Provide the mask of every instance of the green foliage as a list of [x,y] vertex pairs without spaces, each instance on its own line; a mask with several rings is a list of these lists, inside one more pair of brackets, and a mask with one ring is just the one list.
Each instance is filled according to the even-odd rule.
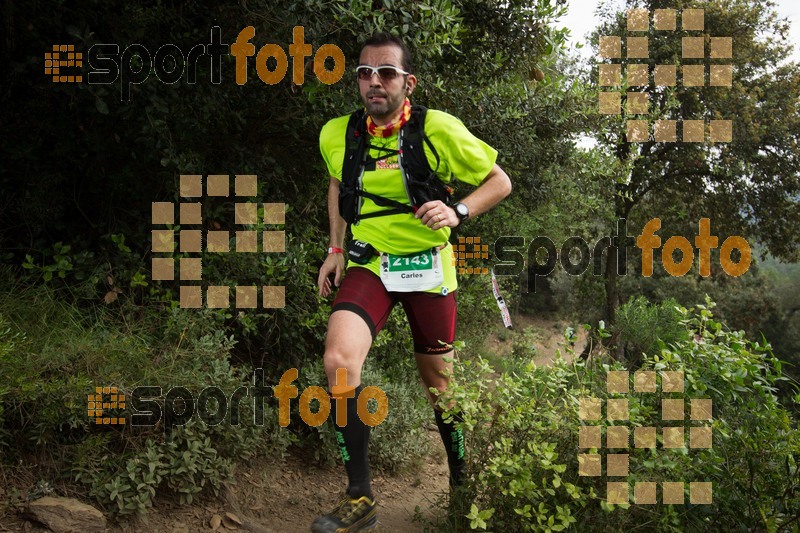
[[[777,400],[776,385],[785,380],[779,363],[767,345],[748,341],[742,332],[727,331],[713,318],[710,302],[691,311],[679,307],[680,318],[674,320],[685,332],[657,354],[647,354],[641,369],[654,371],[683,370],[686,390],[666,395],[684,400],[688,417],[692,398],[712,399],[714,420],[706,423],[684,422],[688,426],[710,424],[713,436],[713,448],[663,449],[660,437],[657,449],[629,448],[630,472],[627,481],[707,481],[713,485],[713,505],[609,505],[605,500],[607,478],[578,476],[577,453],[599,453],[605,466],[607,448],[579,451],[578,443],[580,398],[593,397],[604,401],[613,396],[605,391],[608,370],[625,370],[619,363],[608,364],[599,359],[565,361],[559,357],[551,367],[536,367],[529,362],[499,374],[481,358],[456,362],[455,379],[443,401],[452,401],[463,416],[467,439],[468,481],[458,514],[467,519],[472,529],[527,531],[596,530],[620,531],[640,527],[667,531],[746,530],[789,528],[800,511],[800,471],[797,459],[800,447],[798,424]],[[634,392],[628,393],[629,427],[680,425],[661,421],[661,394]],[[677,331],[670,325],[664,324],[666,333]],[[601,426],[617,425],[603,419]]]
[[633,368],[642,354],[658,355],[663,346],[688,339],[688,334],[679,321],[681,315],[678,309],[678,303],[673,299],[668,299],[657,304],[653,304],[641,295],[631,299],[618,309],[613,331],[619,335],[618,342],[627,344],[626,348],[629,363]]
[[192,503],[194,498],[208,488],[217,493],[222,483],[233,479],[233,464],[229,458],[220,457],[203,428],[198,428],[199,423],[191,421],[186,425],[177,429],[163,443],[148,439],[143,450],[129,458],[122,471],[113,472],[111,476],[96,476],[90,480],[92,485],[91,494],[101,502],[109,506],[109,511],[120,514],[144,514],[152,505],[158,490],[178,495],[181,503]]
[[514,339],[512,343],[512,357],[517,360],[526,362],[532,360],[535,355],[535,344],[543,341],[542,336],[533,326],[528,326],[518,335],[514,336]]
[[[23,11],[11,5],[8,16],[9,33],[15,35],[0,52],[11,68],[3,73],[3,87],[11,102],[6,123],[22,141],[0,147],[6,165],[0,172],[0,186],[8,203],[0,218],[2,246],[14,252],[2,259],[21,269],[25,283],[47,282],[71,290],[82,280],[92,280],[77,294],[64,295],[94,303],[178,306],[178,283],[150,281],[150,206],[153,201],[179,201],[179,174],[256,174],[259,178],[258,196],[247,201],[287,203],[287,251],[282,254],[203,254],[203,277],[218,284],[286,285],[288,306],[283,310],[222,314],[222,322],[237,334],[236,356],[253,364],[298,365],[305,355],[320,353],[327,308],[312,291],[327,238],[326,173],[316,143],[323,122],[358,107],[357,88],[351,72],[362,42],[372,31],[392,31],[406,38],[414,56],[414,70],[420,82],[413,101],[452,112],[501,152],[499,161],[509,172],[517,188],[507,213],[528,213],[530,204],[552,196],[569,164],[571,141],[565,137],[578,128],[588,108],[589,94],[578,85],[563,81],[559,61],[566,31],[553,27],[564,5],[554,0],[504,3],[485,0],[411,0],[340,2],[281,0],[258,0],[244,4],[201,1],[173,7],[116,1],[100,3],[87,10],[71,10],[37,1]],[[220,26],[223,42],[230,43],[246,23],[256,27],[255,47],[274,42],[287,49],[294,25],[303,25],[306,40],[315,49],[327,42],[343,49],[348,67],[341,82],[328,86],[307,70],[303,86],[293,85],[290,78],[269,87],[256,76],[253,57],[248,62],[248,82],[241,87],[233,81],[234,58],[222,58],[220,85],[211,83],[209,61],[196,62],[197,83],[161,84],[152,69],[146,82],[132,87],[130,101],[121,101],[122,82],[76,86],[56,85],[31,67],[57,36],[85,50],[98,43],[141,44],[153,51],[170,42],[187,51],[198,43],[208,43],[210,27]],[[202,230],[235,230],[231,203],[204,198]],[[491,242],[502,233],[532,233],[513,215],[474,221],[472,228]],[[88,166],[79,164],[74,154],[92,154]],[[530,77],[534,68],[547,73],[542,81]],[[548,213],[533,219],[550,222]],[[62,195],[49,194],[56,190],[73,191]],[[175,260],[187,255],[176,251]]]
[[230,409],[222,423],[209,426],[195,416],[185,425],[166,430],[164,417],[155,427],[98,426],[87,415],[87,396],[99,386],[117,386],[131,403],[134,387],[145,385],[162,387],[162,394],[157,399],[163,414],[164,397],[172,387],[185,386],[196,399],[203,388],[216,385],[230,398],[234,389],[247,385],[253,373],[248,367],[233,368],[229,361],[233,340],[220,329],[208,328],[215,318],[212,313],[191,313],[176,309],[165,325],[157,315],[140,316],[132,326],[131,315],[115,317],[111,312],[92,318],[76,308],[54,300],[53,291],[45,287],[0,294],[0,448],[5,466],[22,460],[38,478],[67,483],[77,481],[112,514],[144,513],[159,494],[188,503],[205,491],[215,491],[231,477],[234,460],[262,454],[280,458],[295,440],[293,433],[278,426],[276,411],[266,406],[264,419],[259,423],[254,420],[254,401],[248,397],[239,405],[239,423],[232,423]]
[[[784,41],[772,37],[786,34],[789,25],[777,17],[769,1],[726,0],[703,3],[705,29],[709,35],[734,36],[732,87],[723,89],[708,86],[691,92],[679,87],[658,87],[630,88],[649,93],[649,115],[661,120],[698,120],[733,119],[733,141],[729,143],[669,143],[661,142],[627,143],[624,124],[631,117],[624,114],[603,119],[598,138],[600,145],[616,158],[631,163],[630,172],[619,174],[616,181],[616,217],[627,218],[634,207],[646,198],[657,198],[661,205],[703,205],[705,212],[724,233],[754,235],[775,254],[787,258],[796,257],[800,233],[780,222],[798,214],[797,194],[800,190],[798,178],[797,127],[800,115],[792,104],[797,97],[797,64],[787,63],[788,49]],[[648,66],[682,63],[681,39],[678,33],[656,32],[650,36]],[[619,35],[625,28],[625,12],[606,12],[596,35]],[[662,6],[658,1],[627,2],[650,10]],[[691,2],[681,2],[670,7],[680,9],[691,7]]]
[[[486,332],[492,329],[497,325],[502,323],[502,317],[492,292],[491,278],[486,275],[473,275],[460,278],[457,295],[458,309],[458,338],[470,346],[481,346],[486,339]],[[507,286],[500,289],[504,290]],[[504,294],[508,294],[507,290]]]
[[[791,275],[795,264],[781,264],[783,270],[776,270],[774,261],[768,260],[766,264],[754,258],[749,271],[737,278],[727,276],[718,269],[713,270],[711,277],[705,278],[690,274],[680,277],[673,277],[666,274],[658,260],[652,277],[646,278],[637,275],[639,257],[632,257],[628,272],[635,272],[620,282],[621,293],[627,295],[641,295],[656,303],[673,297],[680,305],[687,306],[702,300],[707,294],[716,304],[715,314],[731,328],[744,331],[749,338],[759,338],[763,335],[769,341],[777,356],[788,363],[787,373],[797,378],[800,361],[800,314],[795,312],[796,288]],[[712,265],[716,263],[716,256],[712,253],[711,259]],[[691,234],[691,231],[680,231],[684,234]],[[587,300],[582,305],[591,305]]]
[[[17,345],[25,342],[25,335],[21,332],[10,327],[7,318],[0,312],[0,362],[2,367],[10,366],[8,362],[14,352]],[[4,380],[0,380],[0,420],[5,420],[5,398],[11,391],[11,383]],[[6,448],[10,445],[12,438],[12,433],[4,426],[0,428],[0,448]]]
[[[108,478],[97,476],[92,480],[92,495],[107,506],[107,510],[121,515],[132,514],[144,514],[148,508],[152,506],[157,490],[163,479],[168,461],[155,441],[150,440],[143,451],[135,456],[128,459],[122,472],[116,473]],[[192,490],[191,484],[187,489]],[[82,476],[78,474],[79,481]]]
[[483,519],[488,530],[562,530],[575,521],[575,513],[586,504],[592,494],[579,488],[576,468],[568,468],[574,461],[574,441],[575,421],[569,421],[569,413],[575,409],[573,403],[583,390],[576,374],[561,360],[552,368],[537,368],[529,359],[495,377],[495,371],[484,359],[457,361],[454,379],[442,403],[453,401],[464,418],[469,479],[464,500],[475,504],[469,515],[473,527],[480,526]]
[[[301,384],[325,385],[319,360],[330,305],[314,294],[316,275],[326,241],[325,172],[316,145],[322,123],[359,105],[350,67],[341,83],[325,86],[307,71],[305,84],[263,85],[250,59],[246,86],[233,83],[233,59],[222,60],[222,84],[211,84],[208,61],[197,62],[197,83],[160,84],[151,70],[148,82],[133,87],[131,102],[120,101],[120,81],[111,86],[54,84],[40,74],[41,52],[56,42],[73,42],[84,50],[97,43],[144,44],[152,51],[173,42],[186,51],[209,38],[209,28],[220,25],[224,42],[231,42],[246,21],[256,27],[255,47],[271,42],[287,49],[294,25],[302,25],[313,48],[330,42],[342,48],[351,67],[364,37],[376,30],[392,30],[408,39],[420,83],[413,101],[451,112],[497,149],[515,187],[513,196],[488,216],[473,220],[465,230],[491,244],[500,235],[549,236],[555,243],[572,234],[595,236],[609,233],[600,221],[612,219],[631,200],[662,210],[663,203],[644,204],[656,194],[714,215],[732,231],[745,226],[782,254],[796,242],[796,203],[787,202],[785,193],[796,193],[796,116],[783,112],[797,91],[796,68],[772,68],[782,46],[757,37],[783,28],[760,2],[709,3],[706,19],[716,35],[736,35],[735,88],[726,95],[709,88],[689,93],[681,109],[720,118],[731,108],[741,112],[732,146],[643,146],[639,155],[619,143],[622,123],[607,123],[601,131],[615,153],[576,151],[573,136],[593,121],[596,94],[575,75],[581,68],[562,55],[564,31],[552,27],[563,6],[559,1],[411,0],[337,2],[284,0],[257,0],[240,4],[199,1],[179,5],[108,1],[81,11],[37,0],[23,9],[11,2],[7,5],[2,78],[6,126],[21,142],[2,144],[0,243],[18,281],[0,300],[0,443],[4,460],[38,459],[45,478],[71,471],[108,508],[119,513],[143,512],[161,493],[179,494],[186,502],[230,476],[233,460],[259,453],[280,457],[294,441],[322,456],[336,457],[329,428],[278,427],[273,404],[267,406],[264,426],[191,425],[172,431],[95,428],[85,416],[85,394],[99,384],[185,386],[194,393],[212,384],[229,391],[248,382],[254,368],[301,368]],[[527,340],[517,345],[497,387],[469,389],[495,377],[484,363],[458,364],[464,388],[459,399],[473,429],[471,479],[475,505],[463,509],[473,527],[550,529],[631,525],[596,503],[602,488],[575,474],[575,398],[602,390],[602,372],[595,366],[557,364],[552,370],[530,368]],[[179,200],[178,175],[218,173],[259,175],[257,202],[286,202],[287,251],[282,254],[204,254],[204,278],[218,284],[286,285],[286,309],[240,312],[178,309],[178,283],[151,281],[150,203]],[[752,399],[767,406],[764,414],[747,405],[726,412],[731,446],[710,451],[730,455],[728,517],[718,518],[722,528],[738,519],[748,527],[780,523],[796,509],[776,496],[797,465],[782,460],[795,449],[789,420],[757,390]],[[376,429],[371,452],[378,468],[400,469],[425,452],[423,426],[431,415],[416,381],[407,328],[396,312],[378,339],[364,381],[384,388],[390,399],[389,419]],[[731,392],[745,397],[758,373],[771,376],[765,352],[745,347],[745,341],[720,331],[705,345],[720,377],[703,374],[697,383],[729,400]],[[727,322],[755,334],[768,295],[746,279],[721,285],[715,296]],[[498,314],[485,278],[462,279],[459,295],[461,334],[471,346]],[[230,203],[205,199],[203,229],[237,231]],[[633,308],[628,333],[643,344],[653,342],[647,327],[651,307]],[[694,508],[686,515],[656,506],[660,526],[705,525]],[[596,303],[603,290],[593,278],[567,295]],[[671,64],[678,41],[651,48],[653,62]],[[657,93],[652,101],[677,114],[676,95]],[[514,282],[503,281],[510,305],[525,303]],[[686,340],[675,343],[669,365],[695,348]],[[766,437],[768,443],[744,442],[736,426]],[[752,452],[747,481],[736,444]],[[688,464],[669,454],[663,475]],[[675,325],[659,314],[662,342]],[[745,515],[736,511],[734,496],[753,503]],[[687,306],[696,291],[691,287],[676,300]],[[717,455],[708,458],[708,480],[719,463]],[[252,420],[252,405],[246,401],[239,415]],[[786,433],[785,444],[768,444],[773,436]],[[640,404],[638,413],[653,412],[653,405]],[[47,289],[27,291],[21,287],[42,284]]]
[[193,419],[185,426],[176,429],[166,440],[148,439],[140,452],[131,454],[125,463],[105,457],[111,464],[120,463],[123,467],[118,469],[110,467],[102,471],[93,470],[83,465],[77,476],[78,480],[91,485],[90,494],[106,507],[109,512],[122,515],[143,514],[151,507],[159,491],[171,495],[178,495],[180,503],[192,503],[193,499],[205,490],[210,489],[217,493],[222,483],[232,479],[233,466],[230,458],[221,457],[204,430]]
[[[599,183],[606,191],[596,196],[614,208],[605,233],[620,219],[645,221],[655,217],[676,219],[688,225],[702,218],[710,218],[722,245],[723,236],[740,235],[764,245],[774,255],[790,261],[797,258],[800,235],[796,225],[783,222],[796,219],[800,210],[800,160],[797,149],[800,114],[795,103],[798,96],[798,65],[789,61],[788,22],[779,18],[770,0],[716,0],[700,3],[682,0],[667,6],[672,9],[703,8],[705,35],[733,36],[732,87],[703,87],[693,88],[656,86],[654,80],[643,86],[633,86],[625,79],[613,89],[596,85],[596,69],[586,69],[585,81],[594,85],[596,92],[618,92],[623,97],[622,114],[597,115],[587,122],[586,133],[596,138],[598,158],[614,160],[602,166],[617,171],[605,174]],[[652,131],[645,142],[628,142],[626,123],[635,117],[625,110],[625,93],[647,93],[651,129],[654,120],[677,120],[678,142],[655,141]],[[652,19],[654,10],[666,7],[660,0],[628,0],[623,7],[606,3],[601,10],[601,23],[591,39],[594,47],[601,36],[625,34],[627,8],[645,8]],[[656,65],[680,65],[684,63],[680,33],[651,31],[648,36],[648,58],[644,61],[651,73]],[[682,143],[682,121],[701,120],[708,126],[710,120],[732,120],[733,129],[732,142]],[[627,299],[618,293],[612,260],[605,264],[605,318],[613,322],[614,309]],[[622,65],[623,73],[629,63],[643,63],[638,59],[620,58],[608,62]]]
[[[0,243],[19,283],[0,299],[0,311],[9,324],[0,328],[0,448],[11,461],[37,454],[45,478],[71,471],[106,508],[122,514],[143,512],[164,491],[188,500],[229,476],[231,461],[260,452],[279,457],[299,437],[302,446],[335,457],[329,431],[278,427],[273,405],[267,404],[265,426],[193,425],[176,429],[166,441],[161,429],[95,428],[86,417],[85,395],[97,385],[112,384],[129,393],[136,385],[184,386],[194,394],[212,384],[231,391],[248,381],[253,368],[282,369],[297,367],[308,384],[325,384],[318,362],[330,308],[313,289],[327,239],[326,174],[316,143],[323,122],[359,106],[352,68],[364,38],[374,31],[389,30],[405,37],[414,55],[415,74],[421,80],[413,101],[452,112],[502,153],[499,160],[519,186],[518,195],[498,220],[475,220],[471,229],[489,241],[508,232],[530,232],[524,223],[550,224],[549,213],[519,216],[559,186],[572,142],[563,137],[578,127],[589,93],[562,80],[556,60],[565,34],[551,25],[563,7],[555,0],[503,3],[484,0],[409,0],[340,2],[283,0],[255,0],[246,4],[199,1],[180,5],[93,1],[91,9],[77,10],[36,0],[23,10],[10,3],[5,13],[8,33],[0,55],[9,68],[1,72],[6,124],[21,142],[2,144]],[[235,225],[230,199],[203,199],[203,230],[286,230],[285,254],[203,254],[203,279],[222,285],[286,285],[286,307],[281,310],[179,310],[179,282],[151,280],[151,201],[179,202],[179,174],[258,174],[257,202],[285,202],[287,210],[284,228]],[[161,84],[151,68],[147,82],[132,87],[130,100],[121,100],[122,80],[108,86],[54,84],[41,74],[41,52],[56,42],[72,43],[85,52],[94,44],[144,45],[152,52],[171,42],[185,52],[208,40],[211,27],[220,26],[223,42],[230,43],[247,23],[256,27],[255,47],[274,42],[287,50],[294,26],[301,25],[314,49],[327,42],[341,47],[347,57],[347,76],[335,85],[323,85],[308,71],[301,87],[287,79],[272,87],[260,82],[251,57],[245,86],[233,82],[234,59],[222,58],[221,84],[210,83],[210,62],[196,62],[197,83]],[[389,419],[376,429],[371,454],[377,467],[390,470],[407,466],[426,452],[425,424],[431,414],[416,378],[407,326],[395,313],[374,346],[376,367],[365,371],[365,380],[386,390],[390,403]],[[480,331],[496,313],[485,278],[464,281],[459,293],[464,331]],[[252,406],[242,405],[241,419],[252,419]],[[534,68],[545,72],[544,80],[533,82]],[[188,254],[175,250],[176,265]]]
[[773,319],[772,312],[767,315],[770,319],[760,326],[768,340],[773,344],[776,354],[782,359],[793,365],[787,371],[800,380],[800,307],[797,301],[797,296],[800,292],[800,264],[790,264],[778,262],[768,257],[761,265],[763,274],[770,282],[766,297],[772,298],[777,308]]
[[386,393],[389,403],[389,412],[386,420],[372,431],[375,445],[370,445],[370,461],[390,472],[421,465],[421,461],[430,453],[427,426],[432,423],[433,411],[419,382],[411,376],[405,382],[391,382],[369,372],[364,375],[369,384],[377,386]]

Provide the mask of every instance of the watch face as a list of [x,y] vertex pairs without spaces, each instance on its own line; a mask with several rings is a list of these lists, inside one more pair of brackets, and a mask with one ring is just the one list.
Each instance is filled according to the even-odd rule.
[[468,210],[467,206],[461,203],[457,203],[455,207],[457,213],[460,217],[464,218],[468,216]]

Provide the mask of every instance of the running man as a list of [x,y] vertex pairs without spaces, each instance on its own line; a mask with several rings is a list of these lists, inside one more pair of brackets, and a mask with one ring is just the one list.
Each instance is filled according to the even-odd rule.
[[[371,487],[367,452],[370,429],[357,415],[357,398],[362,388],[361,369],[372,343],[397,302],[403,305],[411,330],[417,367],[434,409],[436,422],[447,452],[451,487],[459,486],[465,467],[463,437],[451,422],[445,422],[430,388],[444,392],[452,365],[443,359],[452,354],[456,323],[456,275],[452,247],[448,242],[452,228],[491,209],[511,192],[511,181],[496,163],[497,151],[470,133],[459,119],[442,111],[412,108],[409,99],[417,84],[409,51],[400,38],[387,34],[376,34],[364,43],[356,71],[359,90],[365,110],[336,118],[325,124],[320,135],[320,149],[329,171],[328,207],[330,227],[329,253],[318,274],[319,293],[326,298],[338,287],[328,325],[324,364],[332,400],[331,420],[336,420],[337,398],[346,398],[346,426],[333,425],[348,475],[348,487],[342,501],[330,512],[315,519],[312,532],[352,532],[372,529],[377,524],[376,503]],[[479,187],[458,202],[451,202],[445,185],[453,178]],[[349,260],[345,275],[344,240],[349,222],[352,234],[347,251]],[[336,372],[346,368],[347,386],[336,383]],[[433,179],[421,169],[433,169]]]

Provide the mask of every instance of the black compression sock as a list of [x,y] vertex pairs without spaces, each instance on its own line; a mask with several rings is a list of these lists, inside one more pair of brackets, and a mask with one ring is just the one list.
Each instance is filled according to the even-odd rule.
[[333,420],[336,439],[342,456],[348,477],[349,486],[347,492],[351,498],[358,498],[364,495],[374,500],[371,489],[368,456],[368,446],[370,427],[361,420],[357,413],[357,399],[364,385],[360,385],[354,389],[355,397],[346,399],[347,426],[341,427],[336,424],[337,400],[331,394],[331,419]]
[[447,455],[450,474],[450,486],[455,487],[461,485],[466,467],[466,463],[464,459],[464,439],[462,430],[455,428],[454,423],[464,421],[460,414],[454,414],[451,422],[445,422],[442,416],[442,412],[435,408],[434,411],[437,425],[444,444]]

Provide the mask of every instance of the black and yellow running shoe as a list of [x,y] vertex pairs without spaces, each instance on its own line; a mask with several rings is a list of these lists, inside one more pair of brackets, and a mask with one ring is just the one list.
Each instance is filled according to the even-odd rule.
[[315,519],[311,527],[312,533],[351,533],[372,530],[377,526],[376,503],[368,497],[364,496],[354,500],[345,493],[337,506],[330,512]]

